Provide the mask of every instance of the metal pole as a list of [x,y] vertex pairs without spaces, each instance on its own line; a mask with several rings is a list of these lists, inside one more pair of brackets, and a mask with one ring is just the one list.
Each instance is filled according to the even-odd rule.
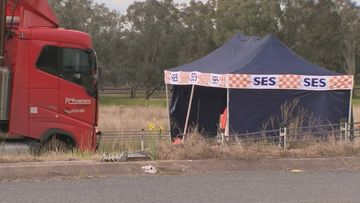
[[144,143],[144,137],[145,136],[144,132],[145,134],[144,129],[142,129],[141,142],[141,152],[144,152],[145,148]]
[[[352,108],[353,92],[353,86],[354,86],[353,84],[350,92],[349,110],[348,124],[347,129],[348,127],[347,131],[350,127],[352,122],[351,123],[352,112]],[[350,137],[349,134],[348,136],[349,130],[346,134],[346,136]],[[353,79],[354,81],[354,78]]]
[[349,112],[348,123],[351,123],[352,111],[352,106],[353,92],[353,87],[350,92],[350,96],[349,107]]
[[227,106],[226,115],[227,113],[226,123],[225,136],[229,138],[230,128],[230,122],[229,124],[230,118],[230,112],[229,108],[230,100],[230,90],[228,87],[227,92]]
[[168,125],[170,132],[171,130],[171,122],[170,118],[171,119],[170,117],[169,100],[168,88],[168,84],[165,84],[166,98],[166,104],[169,120],[168,118],[169,122]]
[[187,131],[189,119],[190,114],[191,110],[192,103],[194,91],[195,85],[192,85],[191,93],[189,101],[188,109],[185,123],[183,135],[183,141],[184,141]]
[[344,129],[345,129],[344,137],[345,141],[349,141],[349,129],[350,123],[347,123],[346,121],[345,125]]
[[284,130],[284,150],[288,149],[287,148],[287,127],[285,127]]
[[[351,87],[350,93],[349,104],[349,113],[348,122],[347,122],[348,124],[346,130],[347,130],[345,134],[346,138],[346,139],[350,138],[349,132],[351,131],[349,131],[351,124],[352,108],[353,90],[354,91],[354,81],[353,83]],[[354,78],[353,76],[353,82],[354,80]]]
[[286,148],[287,150],[287,127],[281,127],[279,133],[279,146],[280,148],[285,150]]
[[345,137],[346,129],[346,122],[342,123],[344,122],[340,122],[340,138],[341,140],[345,140],[345,139],[346,135]]

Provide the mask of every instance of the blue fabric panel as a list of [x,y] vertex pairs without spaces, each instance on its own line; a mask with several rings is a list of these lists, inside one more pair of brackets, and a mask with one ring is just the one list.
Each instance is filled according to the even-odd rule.
[[339,74],[317,66],[303,59],[292,51],[273,35],[268,35],[263,38],[253,36],[251,37],[241,34],[237,34],[225,44],[210,54],[202,58],[191,63],[180,66],[169,70],[170,71],[184,71],[188,72],[195,71],[206,73],[210,73],[225,74],[229,73],[248,74],[288,74],[311,75],[337,75]]
[[[226,89],[204,87],[196,86],[194,92],[193,100],[189,120],[189,130],[193,130],[194,128],[208,137],[214,137],[217,133],[220,115],[226,107]],[[177,136],[182,136],[185,124],[186,116],[188,110],[188,106],[191,92],[191,86],[174,86],[173,89],[171,102],[170,109],[171,133],[173,138]]]
[[250,132],[256,132],[264,130],[264,126],[272,117],[274,121],[274,125],[268,124],[266,130],[278,129],[280,124],[284,121],[281,115],[281,107],[286,101],[291,102],[295,99],[299,99],[299,103],[292,117],[297,117],[297,113],[300,107],[307,111],[309,116],[304,124],[306,126],[310,118],[315,119],[312,124],[338,124],[341,118],[348,119],[349,107],[350,91],[309,91],[287,90],[230,90],[230,119],[231,133],[236,134],[240,134]]

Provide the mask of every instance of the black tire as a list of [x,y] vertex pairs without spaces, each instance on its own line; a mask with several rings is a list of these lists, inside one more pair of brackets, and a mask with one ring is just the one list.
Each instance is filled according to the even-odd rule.
[[60,153],[66,153],[71,151],[72,150],[72,146],[70,146],[70,144],[62,140],[57,138],[56,136],[52,136],[51,138],[47,140],[42,143],[40,152],[41,154],[48,153],[53,153],[51,152]]

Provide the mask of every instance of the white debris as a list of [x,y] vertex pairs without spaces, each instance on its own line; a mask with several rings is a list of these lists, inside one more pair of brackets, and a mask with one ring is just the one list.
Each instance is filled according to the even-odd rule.
[[142,170],[143,169],[145,173],[153,174],[157,173],[157,168],[155,166],[151,165],[146,165],[148,166],[142,166]]
[[118,154],[104,154],[102,159],[101,160],[101,161],[108,162],[122,162],[127,160],[128,154],[129,153],[124,152],[126,153]]

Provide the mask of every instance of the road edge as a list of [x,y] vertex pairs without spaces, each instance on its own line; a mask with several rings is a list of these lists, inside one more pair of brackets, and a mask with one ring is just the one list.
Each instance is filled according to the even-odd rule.
[[199,173],[206,173],[230,171],[279,171],[292,172],[325,171],[360,171],[360,157],[340,157],[336,158],[293,158],[273,159],[255,160],[251,161],[243,160],[217,160],[213,159],[205,160],[190,160],[168,161],[155,161],[133,162],[117,162],[113,163],[93,161],[70,161],[48,162],[12,163],[0,164],[0,181],[4,181],[26,179],[72,178],[92,178],[101,177],[124,176],[134,176],[151,175],[144,171],[143,166],[151,165],[156,167],[157,171],[156,175],[181,175]]

